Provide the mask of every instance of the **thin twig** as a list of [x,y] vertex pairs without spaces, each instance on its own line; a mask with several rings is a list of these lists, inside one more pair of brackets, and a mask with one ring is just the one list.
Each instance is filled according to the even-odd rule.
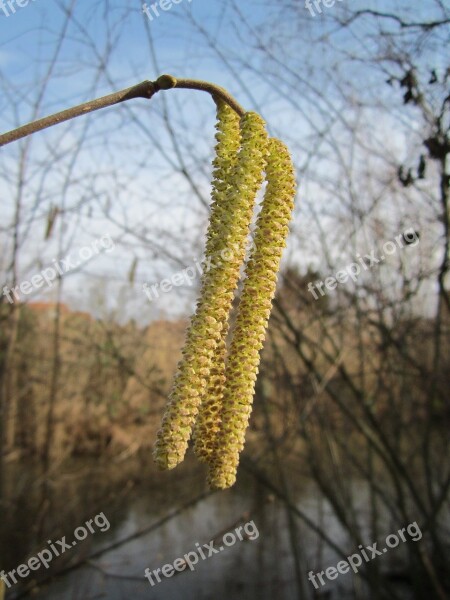
[[41,130],[88,113],[137,97],[151,98],[157,90],[152,81],[145,81],[137,85],[82,104],[38,120],[1,135],[0,136],[0,146],[2,146],[25,137]]
[[230,107],[234,109],[237,114],[241,116],[245,113],[245,109],[223,88],[214,84],[202,80],[182,79],[177,79],[175,87],[181,89],[191,89],[208,92],[213,96],[217,96],[227,103]]
[[27,124],[4,134],[0,135],[0,147],[28,136],[36,132],[85,114],[135,98],[142,98],[151,99],[154,94],[161,90],[167,90],[176,88],[183,89],[190,89],[207,92],[215,98],[220,98],[241,116],[246,112],[243,108],[223,87],[201,80],[185,79],[177,79],[170,75],[162,75],[155,82],[147,80],[136,85],[100,98],[90,101]]

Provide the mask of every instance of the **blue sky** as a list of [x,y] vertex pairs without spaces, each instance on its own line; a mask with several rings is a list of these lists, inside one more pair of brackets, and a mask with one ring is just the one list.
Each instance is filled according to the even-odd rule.
[[[143,13],[141,0],[33,0],[6,18],[0,9],[0,75],[5,85],[0,96],[0,130],[4,131],[29,121],[39,86],[57,49],[55,75],[45,92],[37,113],[39,117],[167,72],[186,77],[207,79],[227,87],[245,107],[261,111],[272,132],[289,142],[302,182],[305,198],[302,210],[307,211],[307,202],[331,206],[334,200],[330,192],[318,189],[304,162],[311,127],[309,120],[321,128],[324,118],[334,119],[313,101],[314,93],[302,84],[299,99],[284,95],[284,88],[274,89],[270,72],[265,80],[266,63],[257,50],[259,34],[287,68],[286,91],[297,75],[323,93],[337,110],[343,100],[330,85],[325,67],[335,63],[336,72],[342,68],[344,76],[361,83],[359,93],[389,104],[391,89],[379,86],[384,80],[367,78],[363,62],[343,68],[343,57],[352,52],[374,54],[373,25],[363,19],[354,32],[335,34],[326,54],[316,40],[334,29],[329,17],[347,8],[344,1],[312,17],[305,8],[297,20],[277,3],[261,0],[235,0],[247,23],[232,17],[231,0],[183,0],[151,22]],[[109,172],[108,176],[98,178],[98,194],[106,192],[114,176],[121,181],[122,195],[114,200],[117,215],[123,208],[134,227],[148,221],[150,231],[172,227],[174,239],[186,238],[174,252],[188,266],[201,250],[201,235],[207,212],[189,199],[189,189],[174,175],[142,133],[142,125],[157,131],[157,141],[171,158],[172,144],[163,125],[163,100],[158,95],[150,104],[140,99],[130,104],[141,125],[129,126],[125,118],[129,113],[117,106],[33,136],[31,155],[35,164],[54,147],[61,156],[87,122],[93,139],[77,160],[78,173]],[[194,154],[184,157],[189,169],[208,162],[212,151],[214,108],[207,95],[181,90],[166,94],[171,118],[188,129],[186,144]],[[145,260],[131,242],[127,246],[85,270],[89,280],[126,280],[127,271],[137,253],[139,258],[138,281],[154,281],[181,268],[174,263]],[[96,210],[74,234],[78,247],[107,233],[118,234]],[[55,248],[34,234],[24,244],[23,276],[37,268],[32,257],[42,255],[47,262],[54,256]],[[403,1],[405,19],[431,18],[431,0],[416,5]],[[4,173],[14,173],[20,144],[13,144],[1,151],[0,162]],[[47,177],[43,191],[50,201],[59,203],[60,178],[56,175]],[[389,11],[392,3],[385,0],[353,0],[351,6]],[[87,296],[81,274],[67,279],[67,288],[81,300]],[[426,66],[444,65],[446,57],[442,47],[419,59]],[[400,134],[389,141],[402,157],[415,153]],[[381,137],[390,130],[389,113],[377,115],[377,134]],[[31,205],[38,188],[37,170],[27,186],[27,205]],[[59,36],[66,18],[61,6],[73,6],[73,17],[60,44]],[[86,193],[80,183],[65,200],[75,205]],[[2,189],[0,181],[0,197],[8,216],[13,208],[12,197]],[[207,195],[207,173],[195,173],[197,183]],[[192,303],[193,290],[186,290],[177,305]],[[208,35],[225,57],[229,66],[208,46]],[[149,41],[149,32],[159,65],[154,69]],[[37,231],[45,225],[45,211],[37,220]],[[111,42],[104,70],[98,67]],[[179,189],[180,202],[173,202],[173,189]],[[305,214],[298,224],[306,235]],[[302,256],[314,257],[314,249],[309,247]],[[107,140],[96,149],[96,139]],[[332,173],[327,163],[325,175]],[[148,189],[148,200],[141,192]]]

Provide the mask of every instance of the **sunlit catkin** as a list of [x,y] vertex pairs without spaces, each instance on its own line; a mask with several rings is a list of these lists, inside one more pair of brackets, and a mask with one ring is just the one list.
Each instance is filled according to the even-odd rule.
[[[224,214],[229,210],[226,200],[226,194],[232,187],[231,179],[238,154],[240,137],[239,129],[239,117],[227,104],[216,98],[217,112],[217,135],[216,156],[213,162],[214,167],[212,192],[213,204],[206,250],[206,256],[210,258],[213,269],[217,261],[227,260],[230,251],[226,235],[220,235]],[[203,462],[207,461],[212,450],[211,441],[218,433],[219,417],[224,379],[225,361],[229,314],[222,314],[220,319],[222,327],[216,348],[211,358],[210,371],[204,390],[203,398],[193,430],[194,450],[197,457]]]
[[201,462],[209,462],[214,451],[216,442],[220,429],[220,417],[225,380],[226,341],[228,330],[228,319],[224,324],[212,361],[210,372],[205,391],[204,399],[200,407],[198,416],[195,424],[193,433],[195,454]]
[[[213,265],[202,277],[201,292],[196,311],[188,330],[182,358],[179,363],[169,400],[155,446],[154,457],[160,468],[171,469],[183,460],[199,408],[203,400],[215,351],[220,340],[224,322],[228,316],[239,277],[239,271],[245,255],[245,247],[250,225],[256,194],[262,183],[267,154],[267,137],[264,121],[256,113],[248,112],[240,119],[241,147],[231,173],[220,173],[220,160],[216,159],[213,187],[216,203],[214,220],[212,214],[207,241],[207,251],[213,254]],[[226,261],[216,255],[218,249],[227,247],[228,251]]]
[[288,226],[293,208],[296,187],[294,169],[288,149],[282,142],[276,139],[269,139],[269,156],[266,171],[267,186],[261,210],[257,220],[252,251],[246,269],[246,276],[240,302],[226,367],[220,430],[216,442],[216,449],[210,461],[208,480],[211,488],[224,489],[234,485],[240,453],[244,447],[245,435],[251,411],[261,352],[276,288],[277,275],[283,250],[289,230]]

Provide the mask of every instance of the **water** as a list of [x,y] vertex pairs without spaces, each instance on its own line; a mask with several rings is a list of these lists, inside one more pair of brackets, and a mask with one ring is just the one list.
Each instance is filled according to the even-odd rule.
[[[100,519],[103,531],[92,523],[95,532],[51,562],[48,570],[42,567],[12,587],[5,598],[66,599],[153,599],[186,600],[259,599],[264,600],[310,598],[314,590],[306,575],[317,563],[327,566],[335,565],[340,559],[336,553],[322,544],[316,534],[298,520],[289,528],[285,506],[245,471],[241,470],[238,484],[228,491],[207,494],[204,469],[189,460],[172,472],[158,473],[152,465],[133,460],[125,463],[102,464],[97,461],[72,463],[51,476],[47,486],[37,485],[38,470],[30,467],[9,467],[3,481],[3,516],[0,526],[0,552],[2,568],[8,571],[16,567],[64,536],[67,542],[74,542],[74,530],[103,512],[109,527]],[[307,517],[324,526],[328,536],[339,545],[353,549],[329,505],[324,501],[311,481],[298,479],[295,483],[295,497],[292,501]],[[348,574],[342,575],[319,590],[322,598],[337,599],[365,597],[360,579]],[[195,550],[198,557],[201,546],[205,557],[181,572],[165,567],[169,577],[151,575],[154,586],[145,577],[145,570],[151,573]],[[303,592],[299,591],[292,552],[292,535],[297,541]],[[362,483],[356,497],[360,499],[359,513],[364,516],[367,504]],[[65,573],[33,586],[31,580],[48,576],[65,568]],[[215,549],[224,548],[216,553],[202,546],[213,541]],[[78,562],[93,555],[96,557],[77,567]],[[241,525],[240,536],[247,539],[240,540],[235,530]],[[128,543],[118,543],[135,535]]]

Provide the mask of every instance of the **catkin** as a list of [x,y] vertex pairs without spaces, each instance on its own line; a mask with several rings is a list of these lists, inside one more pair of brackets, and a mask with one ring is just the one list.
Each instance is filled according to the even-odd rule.
[[194,451],[200,462],[209,462],[214,451],[217,437],[220,431],[220,416],[222,405],[223,392],[225,381],[226,340],[228,332],[228,321],[226,321],[216,348],[210,371],[209,380],[208,378],[204,399],[199,411],[193,434],[194,442]]
[[[214,229],[214,233],[208,239],[206,251],[206,256],[211,257],[211,264],[214,269],[217,261],[228,260],[230,250],[227,246],[227,239],[225,235],[220,235],[220,224],[227,210],[226,193],[231,190],[233,170],[237,160],[240,139],[239,122],[239,117],[227,104],[220,100],[216,100],[218,114],[216,156],[212,163],[214,167],[212,193],[214,210],[212,211],[210,229]],[[203,398],[193,430],[194,452],[201,462],[207,462],[212,451],[211,440],[215,438],[219,430],[219,418],[224,377],[227,335],[229,314],[222,316],[221,323],[222,327],[215,351],[211,359],[209,376],[206,382],[205,392]]]
[[[240,119],[241,147],[230,173],[225,170],[222,175],[219,155],[216,159],[213,186],[216,203],[211,217],[207,240],[207,255],[215,254],[219,248],[229,248],[228,260],[216,260],[213,268],[203,274],[200,297],[195,314],[188,329],[186,341],[172,387],[161,428],[158,432],[154,453],[155,460],[160,468],[171,469],[183,460],[197,415],[205,394],[216,349],[222,339],[222,332],[229,314],[239,276],[239,271],[245,255],[245,249],[256,195],[262,183],[267,156],[267,137],[264,121],[256,113],[248,112]],[[219,131],[225,121],[218,121],[219,135],[224,134],[222,141],[229,144],[229,134]]]
[[270,138],[269,143],[269,154],[266,172],[267,186],[260,213],[257,220],[252,251],[246,269],[246,274],[226,367],[220,430],[217,436],[215,450],[210,459],[208,482],[212,489],[224,489],[234,485],[240,453],[244,447],[245,435],[252,406],[255,384],[259,368],[260,356],[271,310],[283,248],[285,247],[296,189],[294,169],[288,149],[280,140]]

